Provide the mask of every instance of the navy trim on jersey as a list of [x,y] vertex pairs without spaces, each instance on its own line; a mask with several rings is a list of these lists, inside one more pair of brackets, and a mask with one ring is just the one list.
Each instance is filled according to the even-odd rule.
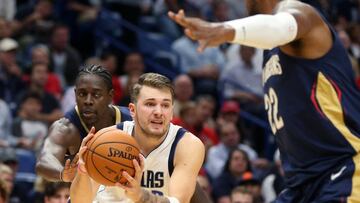
[[124,122],[120,122],[122,123],[118,123],[116,126],[117,129],[123,130],[124,126]]
[[128,107],[118,106],[119,110],[120,108],[121,118],[121,122],[126,121],[132,121],[132,118]]
[[87,134],[87,132],[82,125],[80,118],[77,113],[75,109],[75,108],[67,112],[66,113],[64,117],[68,119],[78,130],[81,138],[83,139]]
[[184,135],[187,131],[183,128],[180,128],[177,132],[174,142],[173,142],[171,147],[169,156],[168,161],[168,166],[169,176],[171,177],[172,174],[174,169],[174,158],[176,147],[179,141]]
[[[88,133],[85,124],[82,123],[80,116],[77,112],[76,107],[71,110],[67,112],[66,112],[64,117],[70,120],[71,123],[75,125],[76,129],[77,128],[82,140]],[[116,120],[115,122],[118,122],[131,121],[132,119],[131,115],[130,117],[130,112],[128,108],[127,107],[117,106],[113,106],[113,107],[115,111]],[[120,120],[118,120],[118,117],[120,117]],[[114,123],[115,126],[116,123]]]

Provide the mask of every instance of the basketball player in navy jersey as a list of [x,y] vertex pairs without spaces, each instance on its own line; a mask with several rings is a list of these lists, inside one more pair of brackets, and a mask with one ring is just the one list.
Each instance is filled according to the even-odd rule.
[[355,84],[354,74],[347,53],[333,29],[313,7],[296,0],[247,0],[246,3],[250,17],[221,23],[211,23],[195,18],[186,17],[182,10],[177,13],[169,12],[169,17],[185,28],[186,35],[199,42],[199,51],[203,51],[207,46],[216,46],[226,42],[238,43],[259,48],[265,49],[263,74],[264,96],[265,107],[268,112],[268,120],[280,150],[288,188],[281,193],[276,202],[317,202],[360,202],[360,96]]
[[113,95],[113,91],[111,75],[108,71],[101,66],[97,65],[87,65],[82,68],[78,74],[75,85],[76,105],[73,110],[66,113],[64,117],[53,123],[50,129],[47,137],[41,150],[36,167],[38,174],[51,181],[60,181],[71,182],[75,175],[76,170],[77,156],[71,162],[70,159],[65,160],[65,154],[73,155],[78,152],[82,139],[86,136],[92,126],[95,126],[96,129],[100,129],[131,119],[128,108],[111,105]]
[[[205,148],[201,140],[181,127],[170,123],[173,113],[174,92],[171,81],[164,76],[154,73],[147,73],[142,75],[132,89],[131,100],[129,107],[133,121],[126,121],[112,127],[126,131],[129,135],[134,137],[140,146],[140,151],[144,156],[140,155],[140,163],[133,159],[136,172],[134,178],[124,171],[122,174],[129,182],[125,185],[118,184],[117,187],[107,187],[101,186],[89,177],[84,166],[84,162],[81,157],[86,148],[85,143],[93,137],[94,128],[83,141],[80,150],[79,170],[72,183],[70,197],[72,203],[102,202],[106,203],[115,202],[128,202],[128,199],[135,203],[189,203],[195,189],[197,176],[204,159],[205,153]],[[111,196],[116,198],[108,197],[111,192]]]

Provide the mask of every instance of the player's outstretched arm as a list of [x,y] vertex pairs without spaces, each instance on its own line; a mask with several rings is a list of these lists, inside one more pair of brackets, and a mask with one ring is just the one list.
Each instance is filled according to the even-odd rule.
[[[207,46],[217,46],[222,43],[226,42],[237,43],[253,47],[264,49],[270,49],[277,47],[292,45],[294,41],[300,40],[309,41],[318,41],[322,32],[327,34],[326,41],[330,40],[331,45],[331,39],[327,26],[315,9],[308,5],[297,1],[282,1],[274,10],[270,10],[262,14],[251,16],[245,18],[219,23],[212,23],[204,21],[198,18],[187,17],[182,9],[178,13],[168,12],[170,18],[183,27],[187,36],[199,42],[199,51],[203,51]],[[305,46],[313,44],[319,43],[304,43]],[[313,46],[309,49],[317,49],[319,48]]]
[[212,23],[202,20],[198,18],[187,17],[182,9],[177,14],[169,10],[168,16],[174,21],[183,27],[186,35],[190,38],[199,42],[199,46],[198,51],[201,52],[207,47],[217,46],[226,42],[230,42],[234,37],[235,31],[232,27],[222,23]]
[[85,166],[85,163],[82,157],[87,148],[86,143],[93,137],[95,132],[95,128],[93,127],[92,127],[88,135],[83,139],[78,153],[79,159],[77,166],[77,172],[75,177],[71,185],[70,190],[70,198],[72,203],[91,203],[95,197],[100,184],[97,183],[88,176]]
[[65,154],[69,146],[73,146],[76,142],[79,147],[80,143],[80,137],[75,127],[66,119],[63,118],[53,123],[49,130],[49,133],[45,140],[36,164],[36,170],[39,175],[50,181],[60,181],[71,182],[75,174],[76,168],[76,164],[77,160],[76,158],[71,161],[69,160],[64,161]]

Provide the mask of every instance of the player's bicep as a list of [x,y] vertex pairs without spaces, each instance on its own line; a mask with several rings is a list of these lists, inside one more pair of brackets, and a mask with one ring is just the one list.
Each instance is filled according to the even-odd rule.
[[174,162],[175,167],[170,180],[169,195],[178,198],[180,202],[189,202],[194,192],[196,184],[196,179],[199,171],[203,163],[204,159],[205,152],[205,148],[202,142],[198,138],[190,134],[186,134],[180,141],[176,149],[175,155]]
[[294,16],[295,19],[297,23],[297,34],[296,39],[302,39],[304,38],[315,29],[322,25],[323,21],[321,17],[314,8],[306,4],[294,1],[291,2],[287,1],[288,2],[283,2],[278,8],[275,13],[285,12],[289,13]]
[[58,160],[63,160],[65,154],[69,147],[75,143],[79,143],[81,138],[77,135],[75,127],[65,119],[61,119],[57,121],[50,127],[50,129],[49,133],[44,142],[44,146],[42,148],[42,153],[40,153],[44,155],[48,154],[52,155],[58,158]]

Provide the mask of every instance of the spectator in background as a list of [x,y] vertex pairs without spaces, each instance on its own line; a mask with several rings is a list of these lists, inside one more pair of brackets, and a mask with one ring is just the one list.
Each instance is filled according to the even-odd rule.
[[160,32],[163,33],[172,40],[174,40],[180,37],[181,36],[181,32],[177,25],[171,20],[168,18],[167,13],[168,10],[177,11],[180,9],[178,8],[183,8],[183,5],[178,5],[183,3],[183,1],[179,1],[155,0],[154,1],[152,8],[152,12],[156,19],[156,23]]
[[[0,17],[0,39],[6,38],[10,38],[12,35],[12,29],[9,29],[9,28],[11,25],[9,21],[8,21],[2,17]],[[13,2],[15,2],[14,0]]]
[[239,120],[240,107],[237,101],[229,100],[227,101],[226,101],[222,104],[218,117],[216,121],[217,126],[221,126],[227,123],[233,123],[238,127],[237,125]]
[[95,44],[96,41],[94,36],[96,27],[96,21],[98,14],[99,8],[101,5],[101,1],[85,0],[65,0],[57,4],[62,4],[64,10],[63,15],[61,18],[66,20],[67,25],[71,28],[72,43],[80,53],[82,58],[87,58],[94,55],[96,49]]
[[209,16],[209,20],[211,21],[218,22],[226,21],[231,19],[229,6],[227,1],[225,0],[213,0],[211,3],[211,16]]
[[[18,159],[17,157],[15,148],[9,147],[5,147],[7,148],[0,148],[0,163],[1,163],[7,166],[12,170],[12,174],[18,170]],[[1,176],[1,172],[0,174]],[[14,174],[13,176],[15,176]]]
[[0,141],[0,148],[9,146],[9,141],[11,133],[12,117],[10,110],[6,103],[1,99],[0,100]]
[[204,144],[207,150],[212,146],[218,143],[219,141],[218,137],[214,129],[208,126],[206,122],[208,115],[211,115],[211,112],[214,107],[212,101],[213,100],[207,100],[210,98],[202,96],[201,98],[197,100],[197,103],[189,102],[185,103],[180,111],[180,117],[173,117],[172,123],[183,126],[187,130],[191,132],[195,135],[200,138],[200,139]]
[[29,3],[21,8],[17,10],[16,14],[11,26],[14,33],[18,36],[22,37],[26,36],[28,38],[27,41],[38,43],[44,43],[48,41],[50,30],[54,26],[55,18],[53,10],[53,6],[52,1],[48,0],[38,0],[35,5]]
[[223,168],[223,171],[218,178],[213,181],[213,195],[216,203],[229,203],[231,202],[230,198],[231,192],[241,181],[253,178],[250,161],[246,152],[240,149],[236,148],[229,152],[228,158]]
[[229,152],[234,149],[240,149],[246,152],[248,157],[251,161],[255,161],[258,157],[257,153],[249,146],[241,143],[241,136],[238,131],[234,123],[222,123],[224,124],[218,127],[218,134],[220,138],[220,143],[212,147],[208,150],[207,159],[205,163],[205,167],[210,177],[214,180],[220,176],[223,169],[226,161],[229,157]]
[[18,42],[10,38],[5,38],[0,41],[0,98],[4,100],[8,105],[11,111],[12,115],[15,115],[16,109],[16,100],[20,91],[24,88],[24,84],[21,78],[22,73],[16,61],[16,55],[18,47]]
[[254,203],[254,198],[252,194],[249,190],[244,187],[240,186],[236,186],[231,192],[231,195],[230,200],[231,198],[231,203]]
[[348,52],[349,57],[352,65],[353,70],[355,74],[355,79],[358,79],[360,76],[359,62],[358,60],[353,54],[351,50],[351,41],[349,36],[345,30],[339,30],[338,33],[339,38],[341,41],[343,45]]
[[123,94],[123,90],[120,78],[117,74],[117,67],[118,61],[116,55],[112,53],[108,52],[104,53],[100,56],[102,66],[108,70],[111,73],[112,77],[112,81],[114,92],[113,100],[113,104],[118,105],[120,104]]
[[262,183],[262,190],[261,192],[265,203],[272,203],[285,187],[285,183],[284,172],[280,158],[280,153],[277,149],[274,155],[274,166],[270,173],[265,177]]
[[61,111],[59,101],[51,94],[45,91],[45,85],[47,81],[48,75],[48,68],[46,64],[35,64],[32,66],[30,78],[30,83],[29,87],[22,92],[22,97],[30,92],[36,93],[41,96],[41,101],[42,107],[40,113],[35,113],[32,115],[32,119],[44,122],[50,125],[54,121],[58,119],[63,115]]
[[212,187],[210,181],[207,176],[206,173],[207,172],[201,172],[201,170],[197,178],[197,182],[205,193],[209,198],[212,196]]
[[[180,68],[182,73],[186,73],[193,79],[195,90],[195,95],[206,94],[210,94],[217,97],[217,80],[225,62],[223,54],[219,48],[211,48],[207,49],[202,53],[197,52],[198,43],[190,39],[183,35],[182,37],[174,41],[172,45],[172,48],[175,53],[179,55],[180,59]],[[202,15],[198,9],[194,8],[189,15],[198,17]]]
[[32,92],[28,92],[21,100],[19,107],[18,115],[16,119],[14,120],[12,128],[13,135],[15,140],[16,140],[15,145],[16,147],[21,148],[35,152],[39,150],[44,138],[47,134],[47,129],[48,129],[47,125],[43,122],[36,119],[36,115],[41,113],[42,106],[42,102],[41,97],[39,94]]
[[262,189],[261,186],[261,182],[257,179],[252,177],[252,178],[241,180],[238,185],[241,187],[243,187],[249,191],[253,196],[253,202],[256,203],[264,203],[264,201],[261,193]]
[[15,186],[15,178],[16,168],[12,168],[12,164],[9,164],[10,159],[15,159],[16,157],[15,151],[7,149],[5,150],[2,149],[0,153],[2,161],[6,161],[2,163],[0,163],[0,180],[4,180],[6,190],[8,195],[8,202],[11,203],[17,203],[21,202],[21,198],[20,197],[17,193]]
[[69,40],[70,40],[69,35],[69,28],[64,25],[58,24],[53,28],[50,43],[50,59],[51,63],[50,68],[51,66],[53,72],[57,74],[60,78],[63,90],[70,86],[74,84],[76,76],[78,72],[78,67],[80,67],[81,59],[79,53],[70,45]]
[[350,40],[351,42],[350,49],[353,56],[358,60],[360,59],[360,25],[356,23],[352,24],[346,28],[347,33],[349,33]]
[[44,199],[44,203],[67,203],[70,196],[70,183],[64,182],[49,182],[45,184]]
[[14,17],[16,12],[16,1],[14,0],[0,0],[0,18],[4,18],[4,19],[9,21],[13,20]]
[[174,117],[178,117],[180,114],[180,109],[182,109],[183,105],[184,105],[188,102],[190,102],[193,95],[194,90],[193,89],[193,84],[191,78],[187,75],[185,74],[181,74],[176,77],[173,82],[174,88],[175,97],[174,104]]
[[131,52],[130,54],[129,52],[125,58],[123,66],[123,70],[125,74],[120,77],[121,82],[121,86],[123,89],[124,96],[120,104],[124,106],[128,105],[130,101],[130,91],[132,87],[133,84],[137,82],[138,78],[143,74],[145,70],[145,66],[143,56],[138,52]]
[[[49,68],[50,64],[50,59],[49,54],[50,54],[49,50],[47,46],[42,44],[39,44],[34,46],[31,50],[31,65],[36,64],[46,64]],[[52,72],[48,72],[47,83],[46,81],[45,87],[45,91],[50,93],[54,95],[57,99],[60,99],[62,95],[63,91],[61,85],[58,75]],[[31,66],[30,68],[29,72],[30,70],[31,72]]]
[[3,182],[4,180],[6,190],[9,195],[12,191],[14,186],[14,174],[12,169],[8,166],[6,164],[0,163],[0,178]]
[[258,63],[253,63],[253,59],[255,56],[255,48],[244,46],[240,46],[238,54],[239,54],[239,60],[230,61],[226,66],[225,70],[221,74],[220,81],[222,86],[223,92],[223,97],[226,99],[235,99],[239,101],[242,108],[246,109],[246,105],[255,103],[256,104],[262,105],[262,98],[263,94],[262,83],[262,66]]

